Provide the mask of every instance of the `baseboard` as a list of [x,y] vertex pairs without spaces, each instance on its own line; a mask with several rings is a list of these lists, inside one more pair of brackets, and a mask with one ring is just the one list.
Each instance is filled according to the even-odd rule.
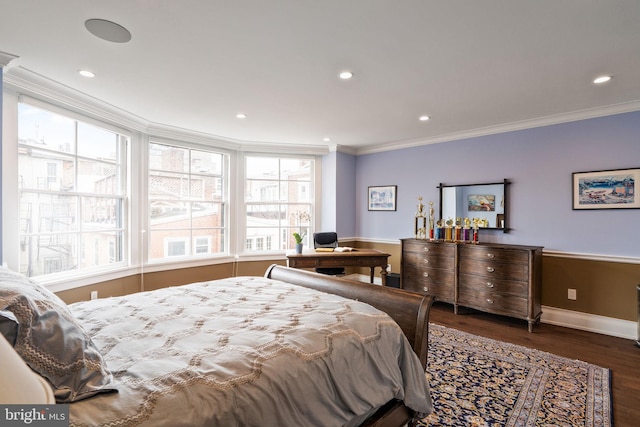
[[630,321],[585,313],[568,310],[547,306],[543,306],[542,311],[541,322],[555,325],[618,337],[636,340],[638,332],[637,322]]
[[[621,338],[630,339],[634,340],[638,339],[638,327],[636,322],[579,312],[547,306],[543,306],[542,309],[541,323],[545,323],[565,327],[613,336]],[[369,276],[364,274],[356,274],[344,276],[346,278],[363,282],[369,282]],[[382,280],[378,277],[374,277],[374,283],[380,285]]]

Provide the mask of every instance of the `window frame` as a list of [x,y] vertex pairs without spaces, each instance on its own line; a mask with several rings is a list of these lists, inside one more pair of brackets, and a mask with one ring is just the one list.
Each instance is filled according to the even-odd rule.
[[[176,255],[172,256],[167,256],[165,237],[162,244],[164,248],[162,258],[151,258],[152,232],[154,232],[151,225],[151,211],[148,209],[142,213],[144,220],[144,229],[147,230],[143,243],[145,256],[142,264],[149,266],[180,262],[184,264],[228,257],[231,252],[231,228],[229,219],[231,214],[231,207],[233,200],[231,191],[232,163],[232,155],[229,151],[214,145],[204,145],[187,141],[180,141],[158,137],[150,136],[145,147],[146,166],[145,171],[145,206],[148,207],[153,201],[150,196],[150,179],[152,171],[160,171],[162,170],[150,167],[150,151],[153,144],[174,147],[178,149],[188,150],[190,160],[192,151],[206,152],[222,156],[222,173],[220,174],[222,197],[220,201],[212,202],[222,205],[220,215],[224,222],[221,226],[215,228],[221,230],[221,237],[222,251],[213,253],[211,236],[204,236],[193,233],[204,228],[191,226],[187,228],[180,229],[190,234],[183,237],[186,239],[186,248],[187,254],[180,256]],[[208,251],[204,253],[196,253],[196,238],[208,238]],[[217,175],[203,175],[191,172],[190,166],[186,176],[198,176],[219,177]],[[189,211],[188,220],[192,222],[193,218],[190,208]],[[185,199],[184,203],[198,202],[193,200]],[[164,170],[165,173],[176,173]]]
[[[258,249],[257,240],[260,236],[250,237],[246,223],[247,206],[252,205],[263,205],[276,204],[284,206],[304,205],[308,207],[310,215],[305,237],[305,245],[310,244],[316,226],[319,209],[320,168],[318,156],[306,154],[286,154],[254,151],[240,153],[238,157],[239,174],[238,197],[237,229],[239,234],[239,241],[252,241],[252,250],[248,249],[246,244],[238,251],[238,255],[243,257],[281,255],[294,248],[294,246],[267,248],[274,245],[273,239],[269,239],[269,235],[263,236],[263,250]],[[255,158],[265,158],[282,160],[289,159],[307,160],[311,162],[309,181],[299,181],[309,185],[306,189],[309,193],[308,202],[293,202],[287,203],[283,200],[255,202],[248,202],[246,193],[247,179],[246,165],[248,157]],[[278,230],[274,236],[287,242],[293,241],[294,226],[277,226]],[[278,176],[278,182],[289,182]]]
[[[59,281],[119,270],[130,266],[130,234],[131,216],[129,199],[131,186],[130,163],[133,138],[132,132],[85,115],[25,96],[15,97],[15,146],[10,150],[3,148],[3,155],[8,154],[15,157],[15,182],[16,200],[21,201],[20,193],[27,192],[36,196],[69,197],[76,199],[74,214],[78,224],[76,229],[64,231],[66,235],[71,235],[80,245],[76,247],[73,256],[76,264],[80,265],[79,261],[92,253],[83,254],[83,246],[88,247],[92,241],[83,239],[82,235],[101,234],[100,230],[92,232],[82,228],[85,213],[82,209],[82,203],[95,199],[107,199],[116,201],[120,214],[116,219],[116,225],[104,231],[116,233],[122,253],[120,261],[47,273],[38,274],[32,277],[43,283]],[[60,166],[49,157],[44,157],[46,188],[33,187],[25,188],[20,173],[19,158],[21,151],[35,148],[30,144],[20,144],[19,124],[21,104],[73,121],[75,149],[71,152],[50,149],[41,151],[72,160],[74,167],[73,178],[74,186],[73,191],[64,191],[56,188],[57,177],[60,173]],[[80,178],[79,165],[92,163],[100,164],[112,163],[118,171],[117,176],[117,194],[107,194],[83,190],[77,187]],[[94,127],[117,135],[116,147],[117,151],[116,159],[106,161],[84,155],[77,149],[80,136],[79,130],[86,126]],[[20,245],[22,235],[18,225],[16,232],[17,242],[13,242],[8,246],[3,242],[3,258],[12,269],[22,272],[22,257],[20,248],[14,253],[8,252],[14,244]],[[18,212],[16,216],[8,215],[6,219],[20,223],[22,214]],[[52,169],[56,169],[56,177],[51,176]],[[50,260],[42,263],[44,272],[46,263],[51,264]],[[111,251],[107,250],[107,257],[111,260]],[[34,237],[39,233],[29,233]]]

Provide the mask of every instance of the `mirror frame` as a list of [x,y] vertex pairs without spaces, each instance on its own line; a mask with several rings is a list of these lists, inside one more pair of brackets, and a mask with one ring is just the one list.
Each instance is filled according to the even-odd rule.
[[501,182],[478,183],[466,184],[461,184],[453,185],[440,183],[437,188],[439,189],[439,218],[443,218],[443,188],[460,187],[471,187],[475,186],[498,185],[504,185],[503,203],[504,213],[504,220],[503,227],[482,227],[481,230],[501,230],[505,233],[508,233],[510,229],[508,225],[509,223],[508,206],[508,190],[511,183],[506,178]]

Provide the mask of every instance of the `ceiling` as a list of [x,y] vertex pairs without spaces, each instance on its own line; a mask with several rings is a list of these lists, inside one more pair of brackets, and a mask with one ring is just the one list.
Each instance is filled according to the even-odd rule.
[[[564,0],[510,1],[372,0],[230,0],[20,0],[0,0],[0,51],[18,56],[5,70],[5,79],[42,77],[110,105],[153,126],[159,126],[213,136],[221,140],[255,144],[284,144],[337,147],[358,153],[442,141],[640,109],[640,1]],[[127,43],[113,43],[96,37],[85,29],[84,21],[94,18],[109,20],[128,28],[133,38]],[[605,74],[614,76],[609,83],[594,85],[592,79]],[[355,74],[351,80],[339,80],[338,73],[348,69]],[[79,69],[92,70],[95,78],[80,77]],[[422,115],[431,116],[429,121],[417,120]]]

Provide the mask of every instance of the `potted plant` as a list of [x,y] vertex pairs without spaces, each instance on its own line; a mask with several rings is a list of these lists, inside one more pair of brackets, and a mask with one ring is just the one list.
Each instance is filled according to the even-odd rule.
[[297,254],[301,254],[302,253],[303,243],[304,234],[302,235],[299,233],[294,231],[293,236],[295,238],[296,244],[296,252]]
[[311,217],[309,213],[303,210],[297,210],[292,213],[291,216],[295,221],[298,231],[293,233],[294,238],[296,243],[296,253],[301,255],[303,246],[303,240],[306,235],[306,230],[302,231],[309,226],[303,227],[303,224],[310,224]]

